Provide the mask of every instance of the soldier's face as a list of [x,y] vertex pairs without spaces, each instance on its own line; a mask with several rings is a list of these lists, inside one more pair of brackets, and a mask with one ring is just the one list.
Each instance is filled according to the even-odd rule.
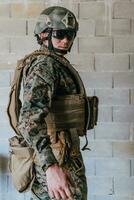
[[[58,30],[54,30],[52,33],[52,43],[54,48],[61,50],[68,50],[71,46],[75,37],[75,32],[71,31],[70,32],[68,31],[60,30],[62,31]],[[44,46],[48,46],[48,40],[44,38],[47,38],[48,34],[48,33],[45,32],[44,34],[44,32],[40,34],[41,39],[45,40],[42,42],[46,45]]]
[[67,39],[69,38],[66,37],[62,39],[57,39],[53,37],[52,38],[52,43],[55,49],[56,48],[62,50],[68,50],[70,47],[73,41],[71,39],[71,41]]
[[66,30],[53,30],[52,35],[52,43],[55,49],[56,48],[62,50],[68,50],[72,44],[73,41],[75,37],[75,32],[71,30],[70,31]]

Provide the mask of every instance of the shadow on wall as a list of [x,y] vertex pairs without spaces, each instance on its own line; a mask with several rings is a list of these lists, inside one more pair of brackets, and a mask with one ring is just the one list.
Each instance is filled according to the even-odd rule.
[[8,166],[8,157],[5,156],[0,154],[0,173],[7,173],[9,171]]

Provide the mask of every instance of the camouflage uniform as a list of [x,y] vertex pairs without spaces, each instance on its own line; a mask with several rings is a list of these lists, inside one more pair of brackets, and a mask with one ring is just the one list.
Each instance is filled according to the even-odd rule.
[[[75,184],[75,188],[76,189],[72,188],[74,195],[74,200],[86,200],[87,188],[86,180],[85,175],[85,169],[80,151],[80,143],[78,134],[76,128],[60,130],[56,131],[54,140],[52,140],[51,135],[49,138],[49,131],[45,119],[48,115],[51,108],[51,104],[53,100],[53,97],[79,93],[79,89],[74,77],[73,77],[68,68],[64,66],[53,58],[49,56],[40,55],[33,58],[28,67],[24,74],[24,99],[23,104],[20,115],[18,127],[21,133],[28,143],[36,152],[37,157],[39,162],[35,162],[35,167],[36,179],[32,187],[32,192],[35,199],[50,200],[50,199],[46,182],[46,177],[45,173],[47,168],[53,164],[57,163],[69,174],[70,174]],[[72,39],[74,40],[78,30],[78,23],[73,13],[67,9],[62,7],[57,6],[53,6],[46,9],[41,13],[35,27],[34,33],[37,38],[39,44],[43,47],[43,43],[38,35],[44,31],[48,33],[47,39],[48,41],[48,47],[49,51],[53,51],[59,53],[59,49],[55,49],[51,41],[53,30],[63,30],[67,32],[71,30]],[[66,54],[71,48],[66,51],[62,50],[62,54]]]
[[[51,103],[55,95],[61,95],[76,94],[80,91],[78,87],[68,68],[62,65],[53,58],[49,56],[40,55],[35,58],[31,61],[29,70],[24,75],[24,97],[23,104],[20,115],[19,124],[18,128],[30,146],[36,150],[40,164],[36,163],[35,164],[36,179],[32,187],[32,192],[35,199],[48,200],[52,199],[49,196],[46,181],[46,177],[45,172],[48,167],[53,164],[59,162],[58,158],[54,155],[53,148],[53,143],[52,145],[47,132],[47,125],[44,119],[48,114],[51,107]],[[80,144],[79,137],[77,133],[76,129],[67,129],[65,130],[57,131],[56,136],[56,144],[60,143],[60,137],[63,137],[65,142],[58,151],[61,152],[64,145],[64,156],[62,165],[63,169],[69,172],[75,184],[74,200],[86,200],[87,191],[87,187],[85,175],[85,169],[80,151]]]

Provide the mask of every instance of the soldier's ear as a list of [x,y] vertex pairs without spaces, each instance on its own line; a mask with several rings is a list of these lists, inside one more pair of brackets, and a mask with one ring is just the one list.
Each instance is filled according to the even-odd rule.
[[47,38],[48,34],[49,33],[43,32],[39,34],[39,36],[42,40],[43,39]]

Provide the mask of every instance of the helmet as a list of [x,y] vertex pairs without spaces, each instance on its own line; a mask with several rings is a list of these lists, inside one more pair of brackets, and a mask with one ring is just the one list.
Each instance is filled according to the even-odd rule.
[[78,23],[74,14],[69,10],[63,7],[56,6],[52,6],[44,10],[40,15],[38,19],[35,27],[34,34],[36,35],[46,30],[47,29],[57,29],[55,30],[64,29],[71,29],[77,32],[78,30]]

